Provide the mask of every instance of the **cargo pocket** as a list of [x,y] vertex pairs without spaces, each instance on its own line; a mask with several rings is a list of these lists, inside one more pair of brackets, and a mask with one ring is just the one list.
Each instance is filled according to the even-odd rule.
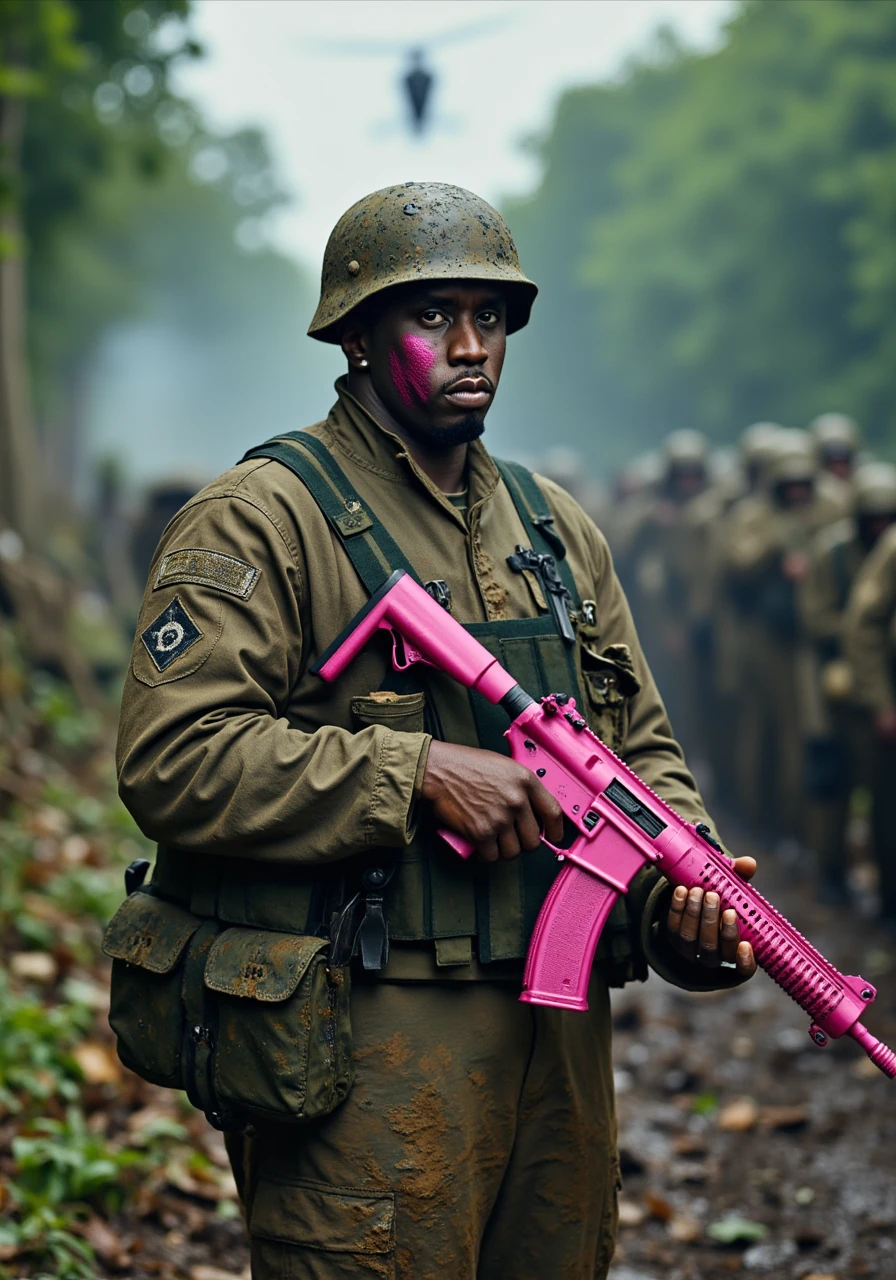
[[257,1185],[251,1208],[249,1226],[254,1271],[277,1280],[287,1277],[319,1278],[365,1276],[390,1277],[395,1273],[391,1261],[394,1250],[394,1193],[339,1187],[306,1179],[286,1184],[262,1178]]
[[641,686],[635,674],[629,646],[622,644],[611,645],[600,651],[588,640],[586,627],[578,633],[583,684],[588,702],[590,727],[613,752],[620,754],[624,746],[630,715],[630,699],[639,692]]
[[152,1084],[183,1089],[182,1053],[184,1014],[181,992],[184,952],[201,921],[182,907],[153,895],[150,891],[138,890],[125,899],[106,929],[101,950],[112,959],[110,1024],[116,1035],[119,1056],[124,1065]]
[[307,1122],[327,1115],[347,1097],[353,1078],[348,968],[328,967],[325,939],[241,928],[228,928],[216,938],[205,964],[205,987],[215,995],[217,1029],[211,1063],[211,1080],[216,1100],[226,1109],[264,1120]]

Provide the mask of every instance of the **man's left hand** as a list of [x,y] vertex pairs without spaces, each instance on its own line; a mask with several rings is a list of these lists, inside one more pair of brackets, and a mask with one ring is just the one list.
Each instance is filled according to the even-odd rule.
[[[666,925],[670,942],[680,954],[709,968],[718,967],[723,961],[735,964],[738,974],[745,978],[752,977],[758,966],[751,946],[747,941],[740,942],[736,911],[730,909],[720,912],[720,899],[717,893],[696,887],[687,890],[680,885],[674,891]],[[734,870],[742,879],[749,881],[756,872],[756,860],[750,857],[734,858]]]

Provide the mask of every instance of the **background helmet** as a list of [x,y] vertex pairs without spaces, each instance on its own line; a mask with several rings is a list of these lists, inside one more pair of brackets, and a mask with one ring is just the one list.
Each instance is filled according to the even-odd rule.
[[852,418],[839,413],[826,413],[814,418],[809,429],[820,455],[824,456],[832,451],[845,453],[850,455],[858,449],[860,442],[860,434],[858,426]]
[[701,432],[689,429],[681,429],[668,434],[663,445],[663,454],[667,469],[699,469],[707,466],[709,452],[708,441]]
[[766,476],[768,484],[773,487],[794,483],[813,483],[817,472],[817,462],[812,439],[808,432],[800,429],[789,429],[779,428],[772,455],[767,465]]
[[896,515],[896,467],[884,462],[867,462],[857,468],[852,481],[854,508],[857,516]]
[[495,282],[507,297],[507,333],[512,333],[526,325],[538,287],[522,273],[514,241],[501,215],[483,199],[468,190],[448,184],[411,182],[381,189],[361,199],[340,218],[330,236],[324,254],[319,305],[307,333],[320,341],[338,343],[346,318],[360,303],[393,286],[432,280],[471,280]]

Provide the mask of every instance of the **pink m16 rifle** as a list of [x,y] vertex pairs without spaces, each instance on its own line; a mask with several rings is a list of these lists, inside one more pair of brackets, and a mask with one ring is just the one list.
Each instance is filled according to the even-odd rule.
[[[537,700],[528,695],[498,661],[409,576],[398,570],[389,578],[311,669],[323,679],[334,682],[377,630],[392,634],[394,667],[401,671],[420,661],[441,670],[505,709],[512,722],[506,733],[512,757],[535,773],[556,798],[575,834],[567,848],[549,846],[564,864],[543,904],[529,946],[521,1000],[564,1009],[586,1010],[588,978],[600,933],[618,895],[626,892],[636,872],[653,863],[672,884],[718,892],[722,907],[736,910],[741,938],[751,943],[758,963],[812,1019],[809,1034],[818,1046],[849,1033],[888,1077],[896,1077],[896,1055],[858,1021],[877,993],[862,977],[844,976],[806,941],[755,889],[739,878],[707,826],[686,823],[592,733],[571,699],[559,693]],[[474,847],[445,829],[439,833],[462,857],[469,857]]]

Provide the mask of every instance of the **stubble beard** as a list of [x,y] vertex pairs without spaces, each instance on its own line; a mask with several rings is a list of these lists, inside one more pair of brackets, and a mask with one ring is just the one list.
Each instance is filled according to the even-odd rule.
[[481,437],[485,430],[485,419],[469,412],[457,422],[447,426],[433,426],[423,429],[407,428],[420,444],[445,448],[469,443]]

